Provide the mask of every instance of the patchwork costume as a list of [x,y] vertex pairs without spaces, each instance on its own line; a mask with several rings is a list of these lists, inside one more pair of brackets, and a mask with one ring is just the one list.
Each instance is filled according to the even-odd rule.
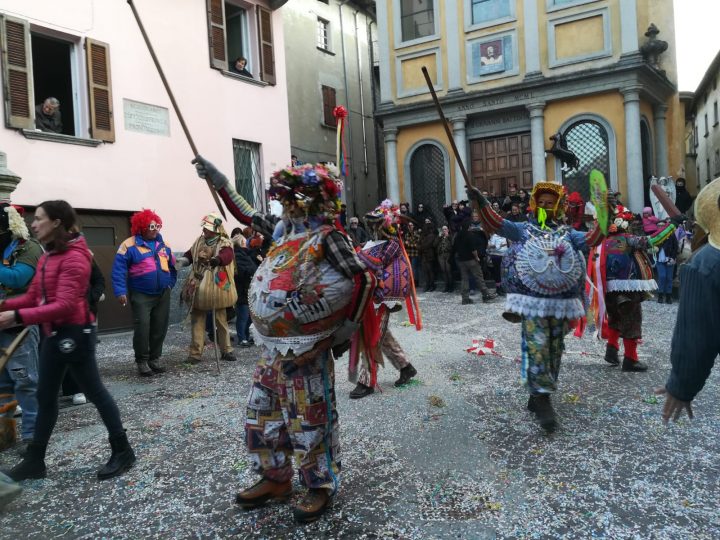
[[[564,203],[564,193],[562,185],[546,182],[537,183],[531,196],[531,209],[534,214],[528,222],[512,222],[499,216],[478,190],[470,190],[468,194],[479,202],[481,220],[486,232],[507,238],[512,244],[502,262],[503,287],[507,294],[506,301],[507,318],[522,323],[522,378],[530,393],[528,408],[537,414],[542,426],[549,431],[555,428],[555,417],[549,398],[556,390],[564,344],[564,338],[574,324],[585,315],[584,285],[586,268],[584,251],[602,240],[602,232],[597,228],[590,232],[581,232],[558,223]],[[555,198],[555,205],[551,215],[537,205],[538,200],[544,193]]]
[[[334,384],[334,354],[332,349],[344,348],[357,327],[374,287],[374,279],[357,257],[347,237],[336,228],[336,217],[340,209],[340,184],[333,173],[323,166],[304,165],[276,172],[271,179],[270,195],[280,200],[285,208],[282,230],[250,283],[248,302],[254,326],[255,341],[261,348],[261,355],[256,366],[247,407],[246,442],[253,468],[263,480],[238,494],[236,502],[246,508],[255,507],[269,499],[287,496],[292,489],[293,454],[298,465],[300,481],[310,491],[294,511],[298,521],[311,521],[323,513],[337,488],[341,464],[339,452],[339,427]],[[234,217],[267,237],[276,230],[275,219],[255,211],[211,164],[198,157],[198,174],[210,179]]]
[[372,303],[367,305],[362,330],[353,336],[349,364],[349,380],[358,384],[349,397],[356,399],[372,394],[377,383],[377,366],[384,365],[383,356],[387,357],[393,367],[400,372],[400,377],[395,383],[396,387],[405,384],[417,374],[401,346],[388,328],[390,313],[402,309],[403,302],[407,309],[409,320],[419,331],[422,327],[422,318],[418,304],[410,261],[399,234],[401,215],[398,207],[386,199],[380,206],[365,216],[365,220],[373,234],[374,240],[368,242],[358,251],[358,255],[367,268],[373,272],[377,281]]

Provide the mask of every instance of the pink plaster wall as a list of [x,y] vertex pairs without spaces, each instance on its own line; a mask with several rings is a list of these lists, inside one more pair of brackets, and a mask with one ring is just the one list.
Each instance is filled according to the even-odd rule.
[[[0,0],[0,11],[69,36],[88,37],[108,43],[110,48],[116,142],[93,148],[43,141],[30,141],[16,131],[0,126],[0,150],[8,154],[9,168],[24,179],[12,197],[15,203],[32,205],[47,199],[64,198],[77,208],[132,211],[145,207],[154,208],[164,220],[164,236],[174,249],[185,251],[198,233],[200,219],[215,206],[204,182],[198,179],[190,163],[192,153],[127,3],[121,0],[32,0]],[[232,179],[233,175],[232,138],[260,143],[265,178],[289,162],[290,148],[282,18],[279,12],[273,12],[274,51],[277,82],[275,86],[259,87],[228,77],[209,67],[206,4],[204,0],[134,0],[200,153],[214,162]],[[124,130],[123,98],[170,108],[170,137],[138,133]],[[83,59],[81,93],[87,94]],[[238,223],[231,218],[228,230]],[[84,99],[81,108],[88,109]]]

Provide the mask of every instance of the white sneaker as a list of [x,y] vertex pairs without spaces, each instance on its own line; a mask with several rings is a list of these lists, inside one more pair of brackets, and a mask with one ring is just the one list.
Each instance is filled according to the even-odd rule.
[[73,405],[82,405],[87,403],[87,399],[83,393],[78,393],[73,395],[72,400]]
[[22,410],[20,406],[21,405],[17,405],[15,409],[14,416],[14,417],[18,417],[22,416]]

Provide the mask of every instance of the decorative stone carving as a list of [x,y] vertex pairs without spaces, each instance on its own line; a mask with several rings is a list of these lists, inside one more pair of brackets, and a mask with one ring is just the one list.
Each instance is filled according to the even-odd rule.
[[4,152],[0,152],[0,200],[10,200],[11,193],[15,190],[21,179],[17,174],[7,168],[7,156]]
[[647,63],[660,72],[664,74],[664,70],[661,69],[659,65],[659,56],[668,49],[668,42],[656,38],[660,31],[653,23],[651,23],[644,35],[649,39],[640,47],[640,51]]

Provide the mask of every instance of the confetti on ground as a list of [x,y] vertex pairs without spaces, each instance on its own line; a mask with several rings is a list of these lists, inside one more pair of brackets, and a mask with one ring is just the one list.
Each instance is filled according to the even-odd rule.
[[[626,373],[608,367],[603,358],[605,345],[591,336],[566,338],[567,348],[579,353],[564,356],[554,403],[559,419],[558,432],[546,438],[526,407],[528,394],[519,382],[520,328],[502,320],[503,302],[460,306],[460,295],[426,293],[422,302],[425,327],[421,333],[403,322],[407,314],[392,315],[391,326],[419,375],[396,390],[397,371],[388,365],[377,374],[384,391],[357,401],[347,397],[354,385],[347,381],[347,356],[337,359],[335,369],[343,469],[334,505],[320,521],[297,527],[287,504],[274,503],[253,511],[240,511],[233,503],[235,493],[258,480],[244,449],[245,403],[259,349],[237,348],[238,362],[224,363],[217,378],[213,351],[207,348],[198,366],[185,365],[190,330],[172,326],[163,353],[169,372],[143,380],[136,376],[130,334],[103,336],[98,353],[101,374],[116,399],[139,462],[121,478],[99,483],[94,473],[110,456],[106,434],[92,405],[63,408],[48,451],[48,479],[25,482],[23,495],[1,513],[1,538],[53,539],[278,538],[300,540],[324,538],[422,540],[513,538],[720,539],[720,520],[717,512],[720,409],[720,372],[717,368],[694,404],[696,420],[662,426],[659,407],[643,406],[653,387],[663,386],[669,371],[668,353],[677,306],[643,304],[645,341],[640,349],[651,369],[645,374]],[[462,348],[478,335],[493,336],[509,362],[492,355],[469,358]],[[15,449],[0,453],[0,468],[10,467],[19,460]],[[429,405],[429,395],[441,398],[445,407]],[[294,479],[295,501],[303,490]]]

